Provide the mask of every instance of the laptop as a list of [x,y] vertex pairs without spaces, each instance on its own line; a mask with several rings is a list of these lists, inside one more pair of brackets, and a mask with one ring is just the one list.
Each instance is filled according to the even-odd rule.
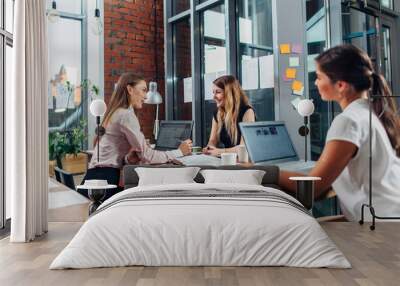
[[185,121],[173,120],[169,121],[165,120],[160,122],[159,131],[157,140],[155,146],[156,150],[164,151],[176,149],[178,148],[182,141],[186,140],[191,138],[193,123],[192,121]]
[[282,121],[266,121],[262,122],[243,122],[239,124],[251,162],[257,165],[278,165],[280,168],[292,171],[309,172],[316,163],[313,161],[308,161],[300,160],[290,137],[284,122]]

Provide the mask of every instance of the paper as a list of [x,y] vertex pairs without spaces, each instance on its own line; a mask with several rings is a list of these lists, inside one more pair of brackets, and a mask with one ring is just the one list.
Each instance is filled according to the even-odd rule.
[[183,79],[184,91],[184,101],[185,103],[192,102],[192,77],[188,77]]
[[252,25],[252,20],[250,19],[239,17],[239,29],[240,43],[244,43],[251,44],[253,43],[252,36],[253,36]]
[[293,95],[302,96],[304,95],[304,85],[301,89],[296,91],[297,90],[293,90]]
[[296,69],[292,68],[287,68],[285,74],[288,79],[295,79],[296,77]]
[[292,86],[292,90],[295,91],[300,91],[303,87],[303,83],[301,81],[295,80],[294,82],[293,80]]
[[204,94],[205,100],[213,100],[213,89],[212,91],[213,81],[217,78],[217,74],[215,73],[207,73],[205,74],[204,75]]
[[289,57],[289,67],[299,67],[300,63],[300,58],[298,57]]
[[291,99],[291,103],[294,108],[297,109],[298,103],[303,99],[300,97],[295,97],[292,101]]
[[301,44],[293,44],[292,47],[292,53],[301,54],[303,52],[303,48]]
[[259,57],[259,62],[260,80],[259,78],[260,84],[260,88],[274,88],[274,59],[273,55],[269,55],[265,56]]
[[256,58],[246,59],[242,59],[242,88],[245,90],[251,90],[258,89],[259,83],[258,59],[258,58],[259,57],[254,57]]
[[281,54],[290,54],[291,50],[290,49],[290,44],[281,44],[280,46],[280,50]]

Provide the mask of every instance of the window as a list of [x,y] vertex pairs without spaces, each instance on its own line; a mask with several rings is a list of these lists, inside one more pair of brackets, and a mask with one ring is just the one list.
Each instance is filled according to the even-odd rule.
[[5,180],[4,174],[5,170],[4,155],[5,157],[4,142],[5,138],[4,134],[5,130],[5,105],[5,100],[11,96],[11,79],[13,63],[12,62],[13,34],[14,4],[14,0],[0,0],[0,61],[1,65],[0,70],[0,145],[0,228],[4,228],[6,224],[6,220],[9,220],[11,216],[11,207],[10,202],[11,194],[4,188]]
[[381,5],[386,8],[391,9],[393,9],[393,0],[381,0]]
[[227,74],[227,54],[225,28],[225,5],[219,5],[201,13],[201,26],[203,32],[201,36],[202,79],[202,93],[204,101],[203,114],[203,119],[205,126],[203,129],[203,144],[207,144],[212,124],[213,114],[216,108],[214,100],[213,101],[212,83],[215,79],[223,75]]
[[258,120],[274,120],[274,71],[272,21],[272,0],[258,0],[254,1],[244,0],[238,1],[238,13],[237,22],[239,38],[238,62],[238,69],[239,79],[255,110],[256,114]]
[[190,8],[190,1],[188,0],[172,0],[172,15],[175,15],[187,10]]
[[383,56],[384,70],[384,74],[385,78],[390,86],[392,86],[392,81],[391,60],[391,46],[390,31],[390,27],[386,26],[382,26],[383,44]]
[[48,106],[49,112],[49,127],[51,132],[53,127],[62,129],[64,123],[67,130],[70,126],[66,125],[68,117],[73,116],[74,112],[77,112],[77,108],[81,105],[81,95],[80,90],[76,89],[70,92],[67,87],[67,82],[71,83],[71,87],[79,87],[81,80],[82,63],[81,56],[82,53],[81,48],[81,22],[73,19],[60,18],[56,23],[49,24],[48,28],[49,38],[48,36],[49,46],[49,74],[50,78],[49,83]]
[[173,29],[174,49],[173,47],[174,69],[174,119],[179,120],[192,120],[192,93],[191,48],[190,17],[173,24]]
[[13,33],[13,29],[14,11],[14,0],[5,0],[5,30],[9,32],[9,33]]

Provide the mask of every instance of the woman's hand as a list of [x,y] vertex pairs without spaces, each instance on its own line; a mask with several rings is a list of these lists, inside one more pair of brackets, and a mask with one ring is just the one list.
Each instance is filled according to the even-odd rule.
[[214,156],[218,156],[223,152],[222,149],[217,148],[213,146],[208,146],[204,148],[203,149],[203,153],[205,154]]
[[179,149],[183,154],[184,156],[189,155],[192,153],[192,140],[188,139],[184,141],[179,145]]

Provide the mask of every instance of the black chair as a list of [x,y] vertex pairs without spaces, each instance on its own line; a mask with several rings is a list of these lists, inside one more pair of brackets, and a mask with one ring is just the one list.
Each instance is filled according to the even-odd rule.
[[57,167],[54,168],[55,172],[56,180],[71,189],[75,190],[75,182],[74,184],[73,174],[70,173],[64,170]]

